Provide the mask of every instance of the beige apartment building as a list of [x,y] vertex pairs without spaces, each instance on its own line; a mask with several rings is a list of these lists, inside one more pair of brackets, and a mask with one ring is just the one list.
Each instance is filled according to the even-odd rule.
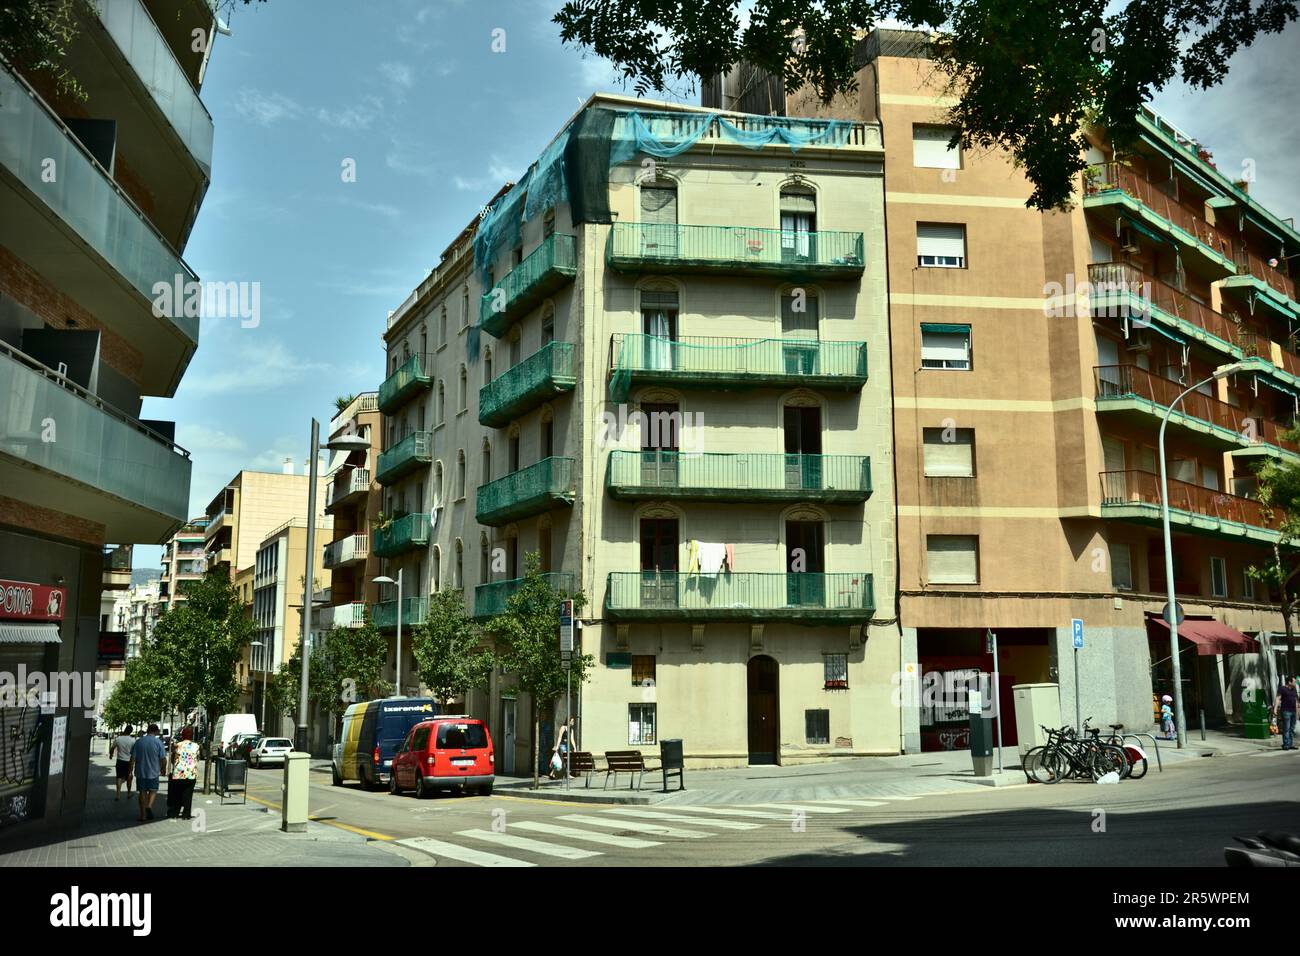
[[[900,750],[903,727],[892,697],[902,652],[893,599],[895,554],[881,140],[878,124],[769,119],[597,94],[573,116],[519,183],[501,192],[445,252],[437,268],[389,321],[389,376],[378,393],[386,431],[376,477],[385,487],[384,524],[372,529],[370,550],[404,573],[403,624],[420,621],[431,589],[461,587],[480,621],[502,612],[533,551],[557,588],[586,595],[579,641],[596,663],[577,704],[584,750],[655,749],[660,739],[682,738],[688,762],[699,767],[802,761]],[[527,773],[531,703],[499,674],[488,693],[472,693],[466,706],[492,723],[502,773]],[[376,607],[375,620],[391,628],[398,609],[389,601]]]
[[[199,318],[155,305],[154,286],[200,281],[182,257],[211,176],[213,124],[199,93],[215,37],[216,15],[210,3],[166,0],[99,0],[67,6],[71,30],[59,33],[59,62],[50,70],[20,49],[0,64],[0,465],[0,584],[30,591],[36,611],[0,611],[0,671],[80,674],[91,680],[96,669],[102,588],[130,585],[130,545],[163,543],[187,518],[191,471],[189,452],[175,444],[174,422],[141,419],[144,399],[173,397],[199,342]],[[28,708],[0,709],[0,723],[12,741],[0,790],[0,837],[25,822],[76,825],[84,806],[93,712],[64,700],[52,714]],[[64,71],[86,95],[76,96],[58,81]],[[48,4],[37,4],[29,15],[44,18]]]
[[[1252,498],[1256,463],[1300,451],[1279,435],[1295,418],[1300,366],[1292,333],[1300,308],[1287,266],[1300,252],[1300,235],[1215,167],[1207,151],[1153,112],[1141,114],[1142,142],[1128,155],[1117,155],[1101,130],[1090,132],[1089,164],[1073,212],[1041,214],[1023,207],[1031,187],[1005,154],[949,151],[945,91],[916,32],[877,31],[858,46],[860,91],[823,112],[881,125],[884,134],[900,561],[899,582],[906,662],[919,673],[957,680],[994,669],[988,634],[998,635],[1004,709],[1013,683],[1059,682],[1062,715],[1073,721],[1077,675],[1082,716],[1146,731],[1152,725],[1152,696],[1171,689],[1169,630],[1159,621],[1166,587],[1159,523],[1158,429],[1170,402],[1229,362],[1249,360],[1245,371],[1196,388],[1171,415],[1167,437],[1176,593],[1186,615],[1180,654],[1189,725],[1239,712],[1242,680],[1276,681],[1272,636],[1283,628],[1265,590],[1244,572],[1267,557],[1277,524]],[[942,699],[909,708],[908,749],[965,747],[963,701]],[[790,112],[811,113],[823,108],[803,97],[790,97]],[[1084,647],[1076,653],[1071,636],[1075,618],[1084,624]]]
[[[295,474],[292,459],[286,459],[281,473],[242,470],[216,495],[207,508],[204,539],[209,569],[218,567],[228,572],[233,579],[238,569],[251,566],[262,543],[273,530],[293,519],[306,520],[309,478],[307,474]],[[317,492],[318,523],[323,513],[327,485],[325,477],[319,477]]]
[[164,544],[161,559],[161,576],[159,584],[159,598],[169,609],[184,601],[186,588],[190,586],[189,582],[201,579],[206,572],[208,563],[205,541],[206,516],[193,518]]

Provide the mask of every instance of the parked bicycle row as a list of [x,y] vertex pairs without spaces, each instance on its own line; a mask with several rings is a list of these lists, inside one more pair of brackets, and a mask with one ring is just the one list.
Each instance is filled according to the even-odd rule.
[[1052,729],[1039,725],[1047,738],[1045,743],[1032,749],[1025,754],[1022,765],[1029,782],[1052,784],[1070,778],[1094,782],[1113,783],[1125,779],[1141,779],[1148,770],[1147,754],[1143,748],[1123,734],[1124,725],[1110,724],[1108,734],[1090,725],[1090,717],[1079,731],[1070,726]]

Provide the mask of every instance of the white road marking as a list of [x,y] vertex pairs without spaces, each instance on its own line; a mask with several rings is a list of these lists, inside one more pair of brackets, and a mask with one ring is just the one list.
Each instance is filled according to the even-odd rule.
[[531,862],[502,856],[425,837],[417,837],[396,841],[398,844],[429,853],[435,856],[444,856],[458,861],[486,867],[531,867],[537,865]]
[[585,859],[601,855],[599,851],[585,850],[502,833],[478,829],[471,829],[457,832],[458,836],[468,837],[544,855],[573,860]]
[[738,816],[750,818],[786,822],[790,822],[791,814],[747,809],[733,809],[717,807],[688,805],[682,806],[673,805],[672,812],[686,811],[727,816]]
[[576,814],[559,816],[561,820],[608,828],[666,836],[684,838],[701,838],[716,835],[705,831],[685,830],[613,817],[609,818]]
[[807,813],[845,813],[852,812],[846,807],[822,806],[808,805],[768,803],[770,804],[760,804],[756,806],[777,809],[783,809],[789,811],[801,811]]
[[819,803],[827,803],[835,805],[848,805],[856,807],[878,807],[887,805],[885,801],[877,800],[858,800],[850,799],[840,800],[836,800],[816,801]]
[[761,828],[762,824],[719,819],[703,820],[679,814],[652,810],[641,810],[633,808],[615,807],[605,812],[612,814],[696,825],[702,824],[719,828],[737,830],[748,830]]
[[510,829],[522,829],[601,844],[632,849],[652,847],[662,845],[655,841],[625,837],[611,834],[597,833],[576,828],[532,821],[521,821],[508,824]]

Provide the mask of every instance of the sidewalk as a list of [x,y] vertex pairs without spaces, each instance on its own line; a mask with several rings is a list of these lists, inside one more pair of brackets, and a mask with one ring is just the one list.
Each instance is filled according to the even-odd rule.
[[134,793],[114,803],[114,766],[104,755],[92,755],[86,807],[81,826],[63,830],[17,831],[0,839],[0,867],[39,866],[81,867],[110,866],[311,866],[408,866],[407,855],[389,851],[386,844],[323,823],[309,822],[306,833],[291,834],[280,832],[280,813],[254,801],[221,804],[218,795],[196,792],[193,801],[194,820],[167,820],[165,783],[154,803],[155,821],[137,823],[138,802]]
[[[978,792],[990,786],[1027,785],[1017,747],[1002,748],[1003,774],[998,774],[995,756],[993,777],[976,778],[969,751],[922,753],[897,756],[854,758],[833,762],[707,770],[687,770],[684,775],[686,790],[664,794],[661,770],[646,770],[641,791],[630,789],[625,774],[619,774],[619,786],[604,788],[605,774],[594,776],[588,789],[582,780],[572,780],[567,791],[563,782],[542,778],[539,790],[531,790],[531,778],[497,778],[496,792],[519,797],[592,803],[710,805],[737,805],[801,801],[917,797],[941,793]],[[1208,731],[1204,743],[1196,729],[1186,747],[1178,751],[1173,742],[1159,741],[1159,758],[1166,769],[1208,757],[1225,756],[1280,749],[1280,738],[1256,741],[1242,738],[1239,730]],[[1159,773],[1155,749],[1143,738],[1152,773]],[[658,753],[645,751],[647,765],[658,768]],[[673,776],[668,786],[675,789],[678,780]]]

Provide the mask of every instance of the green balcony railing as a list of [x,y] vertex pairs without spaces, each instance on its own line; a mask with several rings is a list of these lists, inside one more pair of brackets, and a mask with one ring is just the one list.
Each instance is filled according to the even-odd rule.
[[390,557],[412,550],[424,548],[428,543],[431,523],[429,513],[414,513],[394,520],[385,527],[376,527],[372,529],[370,546],[372,555],[382,557]]
[[819,573],[744,572],[709,574],[677,572],[614,572],[609,574],[606,598],[606,615],[613,620],[633,619],[762,620],[786,619],[809,624],[830,621],[864,621],[874,612],[873,575],[863,572]]
[[[423,623],[427,616],[427,597],[411,597],[402,599],[401,621],[403,628],[414,626]],[[379,630],[395,630],[397,622],[398,601],[391,600],[374,604],[371,613],[372,622]]]
[[500,427],[554,396],[574,389],[576,381],[573,369],[573,344],[566,342],[552,342],[496,378],[480,390],[478,419],[481,425]]
[[576,244],[573,235],[553,234],[545,239],[536,249],[482,296],[480,308],[480,323],[483,330],[496,337],[501,337],[517,319],[545,297],[564,285],[576,275]]
[[431,464],[432,432],[412,432],[378,457],[376,479],[381,484],[390,485],[406,475]]
[[768,228],[713,225],[660,224],[619,222],[612,226],[607,249],[607,263],[614,269],[627,272],[704,271],[744,274],[759,272],[785,276],[856,277],[864,272],[864,248],[862,232],[802,232]]
[[[86,497],[86,503],[95,513],[78,512],[106,526],[109,540],[158,540],[188,516],[191,463],[188,453],[137,420],[131,418],[22,353],[0,342],[0,461],[10,459],[33,477],[28,479],[48,489],[55,487],[54,476],[95,490],[98,494]],[[154,515],[150,519],[134,516],[121,503],[127,502]],[[51,440],[50,422],[57,423],[57,440]]]
[[[475,588],[473,617],[481,619],[494,616],[505,612],[509,598],[519,589],[525,579],[519,578],[480,585]],[[542,575],[555,591],[565,595],[573,593],[573,575],[565,572],[549,572]]]
[[625,401],[630,384],[638,382],[675,384],[682,387],[758,387],[802,384],[806,386],[852,390],[862,389],[867,380],[867,355],[865,342],[800,339],[757,339],[714,337],[692,337],[672,339],[640,334],[614,334],[611,397],[616,401]]
[[[25,82],[15,76],[6,65],[0,65],[0,162],[7,173],[53,213],[141,296],[146,308],[156,299],[155,283],[196,282],[195,275],[142,212],[59,119]],[[180,309],[173,309],[169,321],[192,343],[198,342],[199,317],[187,315]],[[48,169],[57,169],[57,179],[49,180]]]
[[871,494],[870,460],[867,456],[739,453],[693,453],[654,451],[611,451],[606,481],[612,497],[625,499],[674,497],[728,501],[786,500],[813,500],[835,503],[867,501]]
[[479,487],[477,493],[476,519],[483,525],[499,526],[520,518],[541,513],[556,507],[571,505],[573,501],[573,458],[551,457]]
[[418,353],[411,356],[383,382],[378,391],[378,408],[381,413],[388,414],[400,407],[421,391],[431,386],[432,378],[427,372],[424,357]]

